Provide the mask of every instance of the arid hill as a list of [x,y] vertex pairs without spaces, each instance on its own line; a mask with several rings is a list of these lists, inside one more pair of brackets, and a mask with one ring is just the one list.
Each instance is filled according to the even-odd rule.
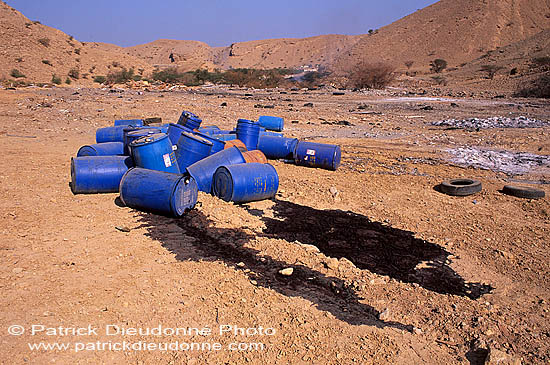
[[41,24],[37,21],[31,21],[19,12],[0,1],[0,41],[2,45],[0,52],[0,78],[13,79],[30,82],[51,82],[54,75],[63,83],[67,80],[80,83],[91,83],[94,76],[105,75],[110,71],[120,70],[124,67],[128,69],[133,67],[138,74],[140,69],[147,74],[152,68],[149,64],[142,60],[119,51],[117,46],[103,46],[99,47],[95,44],[85,44],[58,30]]
[[335,69],[345,70],[360,61],[386,61],[405,71],[405,62],[413,61],[412,70],[427,71],[430,61],[438,58],[445,59],[450,67],[457,67],[481,56],[492,50],[526,39],[550,27],[550,0],[442,0],[380,29],[376,34],[363,36],[348,52],[343,53],[334,65]]

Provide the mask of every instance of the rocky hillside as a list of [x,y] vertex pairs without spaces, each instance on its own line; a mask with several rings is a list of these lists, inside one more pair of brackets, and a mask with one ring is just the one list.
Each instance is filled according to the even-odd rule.
[[31,21],[19,12],[0,1],[0,44],[0,79],[9,79],[30,82],[51,82],[54,75],[64,84],[67,79],[72,83],[78,83],[91,84],[94,76],[105,75],[110,71],[134,68],[137,74],[141,68],[145,74],[153,69],[148,63],[140,59],[119,51],[124,49],[116,46],[108,47],[99,47],[94,44],[85,44],[58,30],[41,24],[37,21]]

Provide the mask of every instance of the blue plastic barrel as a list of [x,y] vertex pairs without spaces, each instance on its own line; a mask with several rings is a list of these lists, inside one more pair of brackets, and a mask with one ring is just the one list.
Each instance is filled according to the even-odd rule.
[[130,128],[133,126],[123,125],[119,125],[117,126],[113,126],[109,127],[99,128],[96,131],[96,143],[111,142],[123,142],[123,134],[125,128]]
[[258,120],[259,125],[267,129],[267,130],[271,130],[280,132],[283,131],[284,123],[284,119],[280,117],[270,116],[260,116]]
[[236,131],[237,139],[241,140],[244,143],[248,150],[253,150],[257,149],[258,141],[259,137],[260,127],[258,123],[249,120],[243,119],[238,119],[237,124]]
[[267,158],[272,159],[293,159],[294,153],[298,142],[298,138],[292,138],[278,137],[266,135],[263,135],[259,137],[258,149],[264,153]]
[[127,207],[170,216],[180,217],[188,210],[192,209],[195,205],[197,201],[198,190],[197,185],[193,178],[179,174],[170,173],[140,168],[131,168],[122,178],[120,184],[120,199]]
[[197,135],[187,132],[183,132],[178,142],[175,154],[177,163],[181,171],[185,171],[187,167],[200,160],[208,156],[209,156],[213,143]]
[[283,134],[278,132],[266,131],[260,131],[260,137],[264,135],[271,136],[279,137],[283,137]]
[[194,130],[199,128],[202,121],[198,116],[188,111],[183,111],[178,120],[177,124],[180,125],[184,126],[190,130]]
[[143,120],[141,119],[125,119],[123,120],[115,120],[114,123],[115,126],[122,125],[142,126],[143,126]]
[[175,173],[180,173],[180,172],[172,146],[166,134],[162,133],[158,133],[152,135],[140,138],[131,142],[129,146],[134,160],[135,166],[147,169]]
[[224,165],[241,164],[246,162],[241,151],[236,147],[230,147],[232,148],[225,149],[207,157],[187,167],[187,173],[194,178],[197,183],[199,190],[205,192],[210,193],[212,190],[212,184],[213,176],[217,168]]
[[229,130],[216,129],[212,129],[211,132],[212,135],[223,134],[229,134],[233,131]]
[[140,138],[154,134],[160,133],[161,132],[159,128],[149,127],[137,129],[134,130],[126,128],[123,133],[124,147],[125,154],[130,155],[132,154],[129,148],[130,143]]
[[78,157],[83,156],[106,156],[125,155],[124,150],[124,144],[121,142],[106,142],[102,143],[82,146],[78,151],[77,154]]
[[159,129],[162,133],[166,133],[168,132],[169,124],[165,124],[157,127],[154,128],[159,128]]
[[212,136],[214,137],[213,138],[223,141],[228,141],[232,140],[237,139],[237,138],[236,134],[216,134]]
[[83,156],[79,157],[71,158],[71,182],[70,184],[73,194],[111,193],[117,192],[122,177],[133,165],[132,157],[126,156]]
[[274,197],[278,189],[279,179],[277,172],[273,166],[269,164],[253,163],[228,165],[219,167],[215,172],[213,180],[213,191],[214,195],[226,201],[241,202],[248,202],[266,199]]
[[294,158],[296,165],[321,168],[331,170],[335,170],[339,167],[341,159],[341,149],[338,145],[324,144],[311,142],[299,141],[297,144],[294,154]]
[[225,142],[215,138],[214,136],[210,136],[210,135],[199,132],[195,132],[194,134],[199,136],[211,142],[212,143],[212,147],[210,151],[210,155],[211,155],[224,149],[225,145]]
[[217,131],[221,130],[220,129],[218,126],[212,125],[208,125],[210,126],[204,126],[200,128],[197,129],[198,132],[209,134],[214,134],[216,130]]
[[176,146],[178,142],[182,132],[193,132],[190,129],[182,125],[177,124],[173,123],[170,123],[168,129],[167,134],[172,144],[172,145]]

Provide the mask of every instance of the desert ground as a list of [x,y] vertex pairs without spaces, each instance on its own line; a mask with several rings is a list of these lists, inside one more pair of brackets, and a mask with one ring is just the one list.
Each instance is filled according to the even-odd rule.
[[[1,364],[480,364],[547,364],[550,360],[549,203],[550,125],[533,128],[462,129],[431,125],[434,120],[523,116],[549,122],[550,108],[545,100],[461,95],[420,95],[397,88],[373,92],[350,92],[335,96],[331,90],[250,90],[219,86],[168,90],[145,90],[53,87],[0,90],[1,193],[0,321],[2,345]],[[271,161],[281,177],[276,198],[237,206],[200,192],[197,207],[179,220],[120,207],[116,194],[73,195],[69,187],[70,161],[80,146],[94,142],[96,128],[112,125],[114,119],[160,117],[166,122],[175,122],[183,109],[191,111],[203,118],[203,124],[232,128],[238,118],[255,119],[262,114],[285,117],[285,135],[342,146],[342,165],[336,172],[302,167],[283,161]],[[453,159],[453,150],[466,148],[536,155],[534,164],[518,162],[486,169]],[[434,189],[443,180],[461,177],[479,179],[484,191],[468,197],[452,197]],[[216,348],[166,350],[108,349],[124,341],[128,343],[193,343]],[[516,184],[544,189],[548,197],[534,201],[502,194],[504,184]],[[67,350],[30,350],[30,344],[69,344]],[[170,333],[175,328],[203,329],[190,333]],[[133,333],[132,329],[158,329],[161,333]],[[293,268],[291,276],[280,275],[279,270]]]

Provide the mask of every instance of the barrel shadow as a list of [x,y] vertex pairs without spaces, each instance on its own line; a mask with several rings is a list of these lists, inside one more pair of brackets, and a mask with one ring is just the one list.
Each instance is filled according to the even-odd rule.
[[[264,234],[269,237],[281,238],[291,242],[295,241],[316,246],[325,255],[339,259],[344,257],[349,260],[358,268],[408,283],[415,283],[428,290],[442,294],[450,294],[476,299],[492,290],[492,286],[481,283],[468,283],[446,263],[450,253],[438,245],[415,237],[413,232],[398,229],[376,222],[371,221],[368,217],[348,211],[336,210],[320,210],[286,201],[275,200],[274,211],[274,218],[261,216],[266,226]],[[254,211],[255,216],[261,213]]]
[[[368,325],[380,328],[391,327],[411,332],[414,327],[397,322],[379,320],[380,311],[360,301],[364,300],[340,278],[327,276],[302,264],[290,264],[262,254],[257,250],[244,245],[256,237],[242,229],[218,228],[201,212],[194,210],[179,219],[173,219],[145,213],[140,216],[141,226],[147,229],[147,235],[158,241],[180,261],[221,261],[243,272],[251,280],[255,280],[255,285],[273,290],[290,297],[301,297],[315,304],[318,309],[330,313],[339,319],[353,325]],[[186,235],[195,239],[191,246],[179,244],[173,234],[165,234],[166,224],[175,223],[182,229],[182,241]],[[279,274],[280,269],[291,267],[295,270],[291,276],[285,276]]]

